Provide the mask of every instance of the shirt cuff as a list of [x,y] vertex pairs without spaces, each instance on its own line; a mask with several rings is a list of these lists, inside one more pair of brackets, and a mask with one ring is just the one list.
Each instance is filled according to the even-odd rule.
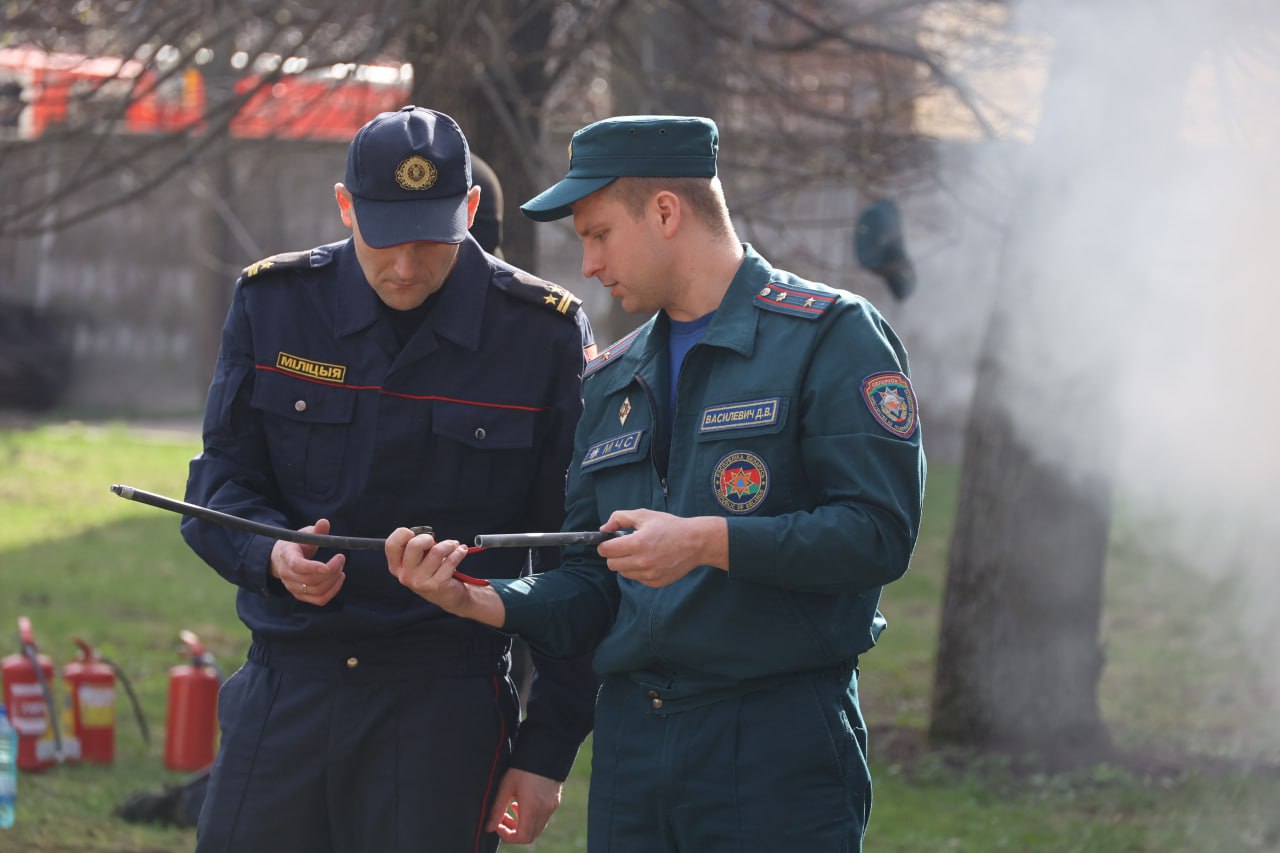
[[242,555],[241,566],[242,587],[267,596],[288,594],[280,581],[271,574],[270,569],[271,554],[276,540],[266,536],[252,535]]
[[579,750],[580,742],[556,736],[546,727],[526,720],[520,727],[510,763],[510,767],[562,782],[568,777]]
[[778,538],[775,519],[762,517],[728,519],[729,576],[731,580],[766,582],[774,580],[776,575]]

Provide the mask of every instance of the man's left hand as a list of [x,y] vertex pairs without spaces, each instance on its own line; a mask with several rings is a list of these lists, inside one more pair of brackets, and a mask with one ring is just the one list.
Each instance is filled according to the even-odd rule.
[[631,529],[632,533],[609,540],[597,547],[597,553],[606,560],[609,569],[625,577],[651,587],[663,587],[675,582],[698,566],[707,565],[728,571],[728,529],[725,519],[712,516],[686,518],[646,509],[616,510],[600,529],[606,532]]
[[527,844],[533,841],[541,834],[561,800],[562,782],[514,768],[509,768],[502,778],[486,830],[498,834],[501,842],[507,844]]

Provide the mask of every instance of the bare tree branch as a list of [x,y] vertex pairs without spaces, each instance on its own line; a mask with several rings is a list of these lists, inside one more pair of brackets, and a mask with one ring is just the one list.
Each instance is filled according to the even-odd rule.
[[[17,194],[0,203],[0,234],[23,236],[68,227],[140,197],[231,145],[234,122],[248,104],[286,76],[282,58],[300,56],[314,69],[400,57],[414,64],[418,91],[435,91],[435,81],[468,79],[502,133],[526,154],[512,163],[530,183],[539,184],[558,168],[542,161],[539,130],[551,102],[581,112],[602,101],[585,90],[599,77],[636,45],[634,34],[616,30],[624,15],[650,16],[657,10],[646,0],[475,0],[468,2],[385,0],[358,8],[333,0],[203,0],[125,0],[104,4],[39,3],[17,0],[8,7],[13,26],[0,41],[42,45],[52,50],[121,57],[116,73],[76,92],[77,116],[21,147],[93,139],[55,186]],[[719,4],[674,0],[666,8],[684,16],[723,70],[684,79],[675,67],[653,67],[650,100],[658,104],[693,93],[710,101],[766,104],[778,117],[757,148],[762,163],[779,160],[770,151],[816,131],[834,142],[819,153],[799,142],[801,171],[812,182],[832,170],[843,178],[892,163],[900,146],[889,129],[910,127],[912,88],[921,84],[893,62],[924,67],[933,83],[953,90],[985,134],[993,134],[987,106],[967,89],[939,56],[912,41],[924,0],[846,0],[825,5],[779,0],[732,3],[740,15],[716,14]],[[208,54],[226,64],[226,44],[233,44],[243,61],[236,92],[208,93],[204,114],[177,128],[144,136],[121,137],[117,131],[131,104],[173,90],[193,68],[205,75]],[[802,90],[789,63],[795,58],[818,67],[851,67],[858,71],[841,89]],[[85,204],[90,189],[122,172],[133,173],[138,183],[111,201]],[[301,116],[321,101],[294,104]],[[33,188],[34,174],[11,177]],[[885,64],[855,59],[849,57],[883,57]],[[529,27],[550,21],[546,33]],[[854,161],[841,151],[860,152]]]

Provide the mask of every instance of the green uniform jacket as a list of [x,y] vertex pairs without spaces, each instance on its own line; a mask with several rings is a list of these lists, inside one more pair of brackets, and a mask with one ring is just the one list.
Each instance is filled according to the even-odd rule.
[[798,673],[849,666],[875,643],[882,622],[877,611],[882,586],[906,572],[919,527],[926,469],[916,403],[910,387],[906,352],[884,318],[864,299],[775,270],[747,245],[745,258],[701,341],[687,354],[679,379],[669,454],[662,448],[660,420],[668,417],[668,319],[662,312],[589,363],[584,380],[585,411],[578,427],[568,480],[566,530],[595,530],[617,509],[651,508],[684,517],[716,515],[728,518],[729,572],[703,566],[663,589],[647,587],[611,573],[593,547],[569,547],[560,569],[522,580],[494,582],[507,610],[504,629],[521,635],[547,655],[564,657],[596,648],[593,665],[601,676],[620,673],[661,690],[667,711],[772,683]]

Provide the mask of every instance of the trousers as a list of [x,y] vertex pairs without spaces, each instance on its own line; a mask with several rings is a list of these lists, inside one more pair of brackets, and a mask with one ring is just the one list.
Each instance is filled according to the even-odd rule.
[[218,712],[222,735],[197,829],[197,852],[241,853],[357,853],[391,851],[493,853],[498,837],[482,830],[495,790],[512,751],[519,711],[515,687],[507,676],[505,655],[456,655],[432,665],[402,653],[380,655],[378,649],[362,649],[357,657],[336,649],[272,648],[255,644],[246,663],[221,687]]
[[604,681],[597,707],[589,807],[589,852],[596,853],[845,853],[859,852],[871,806],[871,780],[866,760],[867,734],[858,704],[856,675],[847,670],[798,677],[758,690],[665,714],[648,692],[625,676],[611,676]]

